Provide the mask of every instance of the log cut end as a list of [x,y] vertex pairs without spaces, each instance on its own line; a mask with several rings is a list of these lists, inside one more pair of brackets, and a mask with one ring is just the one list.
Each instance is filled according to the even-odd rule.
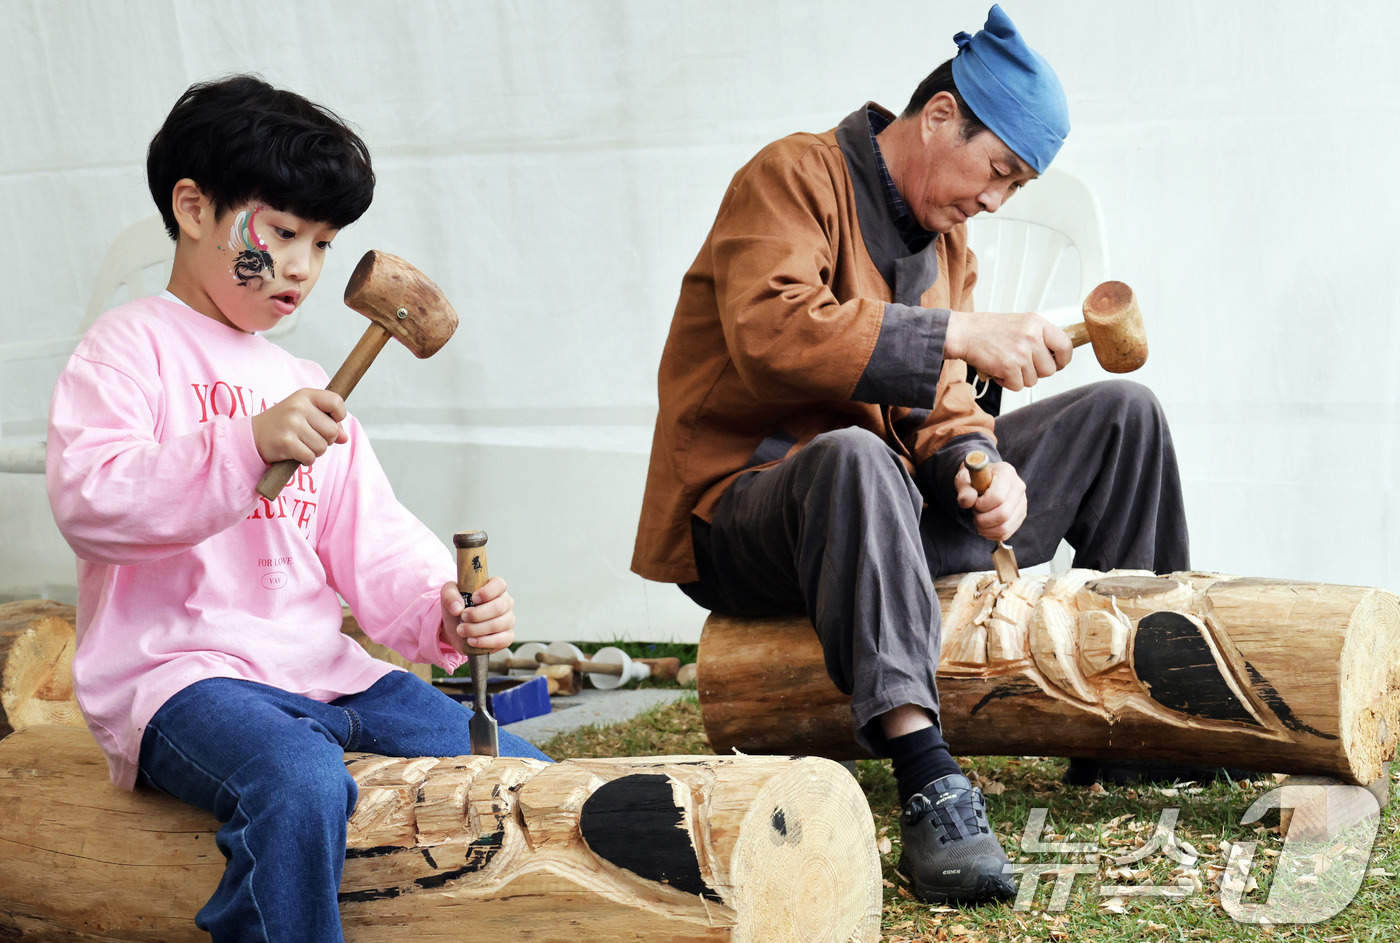
[[882,899],[881,873],[872,818],[862,790],[845,769],[832,761],[811,757],[798,760],[767,782],[751,802],[730,858],[732,897],[741,919],[734,935],[735,941],[791,940],[830,943],[878,939]]
[[1383,776],[1386,764],[1395,757],[1400,740],[1400,647],[1395,643],[1400,636],[1400,599],[1395,594],[1377,589],[1365,594],[1353,613],[1340,664],[1340,725],[1344,750],[1354,763],[1353,780],[1363,784],[1373,783]]
[[76,645],[74,624],[75,615],[73,606],[42,600],[35,600],[0,605],[0,738],[13,730],[36,724],[51,724],[84,727],[85,723],[74,697],[71,666]]

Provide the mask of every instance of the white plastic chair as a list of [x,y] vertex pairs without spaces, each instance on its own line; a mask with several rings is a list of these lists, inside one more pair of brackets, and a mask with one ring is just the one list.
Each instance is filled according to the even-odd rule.
[[968,222],[970,243],[979,260],[979,279],[974,293],[979,311],[1034,311],[1066,324],[1081,320],[1080,306],[1090,291],[1108,277],[1108,255],[1101,209],[1092,191],[1082,180],[1065,171],[1051,168],[1005,203],[996,213],[976,216]]
[[[969,221],[969,241],[979,261],[979,277],[974,293],[977,311],[1037,312],[1061,327],[1082,321],[1082,301],[1096,286],[1108,279],[1108,255],[1101,209],[1092,191],[1084,182],[1066,171],[1050,168],[993,214],[982,214]],[[1002,391],[1002,412],[1093,379],[1104,378],[1087,349],[1081,348],[1068,368],[1024,391]],[[1062,543],[1049,567],[1051,573],[1067,569],[1072,556],[1068,544]]]
[[95,281],[78,335],[82,334],[102,312],[127,301],[159,293],[168,284],[174,253],[174,243],[167,235],[160,215],[151,215],[132,225],[117,236],[105,257]]

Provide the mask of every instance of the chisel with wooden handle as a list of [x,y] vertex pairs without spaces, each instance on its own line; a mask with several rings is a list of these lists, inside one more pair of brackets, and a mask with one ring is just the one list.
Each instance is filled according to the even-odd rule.
[[[968,453],[963,461],[968,470],[972,486],[981,496],[992,483],[992,474],[988,457],[985,453],[979,450]],[[1004,582],[1011,582],[1019,578],[1019,567],[1012,547],[1003,541],[997,541],[997,546],[993,553],[993,561],[998,580]]]
[[[491,713],[488,695],[489,650],[473,647],[466,638],[462,638],[460,651],[469,656],[475,704],[475,709],[469,725],[471,748],[474,755],[499,756],[498,723]],[[483,531],[455,533],[454,544],[457,549],[458,575],[457,584],[467,606],[473,606],[472,596],[489,577],[485,549],[487,534]]]

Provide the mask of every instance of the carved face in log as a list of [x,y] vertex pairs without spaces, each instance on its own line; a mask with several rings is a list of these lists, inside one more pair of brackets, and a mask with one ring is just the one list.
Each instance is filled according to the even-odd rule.
[[[939,675],[1016,678],[1032,680],[1044,693],[1111,720],[1128,706],[1168,724],[1207,729],[1254,728],[1259,735],[1288,740],[1290,730],[1335,739],[1336,735],[1312,729],[1295,717],[1286,702],[1216,623],[1205,590],[1220,579],[1214,575],[1199,589],[1188,574],[1166,576],[1122,571],[1109,575],[1078,569],[1052,579],[1028,578],[1004,585],[988,574],[967,574],[959,583],[947,615]],[[988,699],[1005,695],[993,690]]]
[[[986,572],[937,579],[943,630],[937,682],[944,733],[955,753],[1003,755],[1032,754],[1151,760],[1330,775],[1362,784],[1376,780],[1400,741],[1400,597],[1380,589],[1191,573],[1161,577],[1143,571],[1075,571],[1002,583]],[[707,621],[699,652],[701,709],[711,744],[718,751],[805,753],[841,758],[867,755],[851,734],[850,700],[827,677],[819,643],[805,617],[738,618],[714,614]],[[783,679],[785,697],[773,697],[774,678]]]

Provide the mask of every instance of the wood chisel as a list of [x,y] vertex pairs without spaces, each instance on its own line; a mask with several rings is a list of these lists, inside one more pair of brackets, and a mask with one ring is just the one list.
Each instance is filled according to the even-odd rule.
[[[461,651],[469,656],[475,704],[469,728],[472,753],[477,755],[499,756],[498,724],[490,709],[488,690],[489,650],[474,647],[463,637]],[[483,531],[455,533],[454,544],[457,549],[458,575],[458,587],[468,608],[473,605],[473,595],[489,577],[485,549],[487,534]]]

